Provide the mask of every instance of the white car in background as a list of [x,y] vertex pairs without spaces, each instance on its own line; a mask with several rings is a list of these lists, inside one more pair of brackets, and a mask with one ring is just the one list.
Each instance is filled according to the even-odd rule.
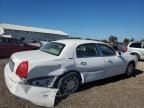
[[137,64],[137,59],[133,56],[128,53],[120,54],[115,51],[112,47],[104,43],[96,41],[89,40],[69,39],[66,40],[62,40],[50,42],[41,48],[40,50],[19,52],[12,55],[10,59],[8,64],[6,64],[5,71],[5,80],[9,90],[15,95],[28,100],[36,104],[46,106],[46,103],[49,102],[47,105],[55,103],[53,102],[50,103],[51,99],[48,97],[54,97],[59,89],[59,94],[69,94],[77,91],[78,87],[82,84],[89,82],[114,76],[121,74],[127,74],[128,76],[132,75],[135,68]]
[[127,52],[129,52],[133,55],[137,57],[138,60],[144,60],[144,42],[130,42],[128,46],[127,47]]

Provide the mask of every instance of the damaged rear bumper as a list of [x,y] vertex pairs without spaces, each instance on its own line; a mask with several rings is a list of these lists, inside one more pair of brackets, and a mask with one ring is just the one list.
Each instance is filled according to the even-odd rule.
[[12,73],[13,74],[10,69],[8,65],[8,63],[5,67],[4,71],[5,79],[6,84],[10,92],[15,95],[19,97],[27,100],[37,105],[49,107],[53,107],[54,105],[56,94],[58,91],[58,89],[49,88],[41,87],[33,86],[24,84],[17,81],[16,82],[14,77],[13,79]]

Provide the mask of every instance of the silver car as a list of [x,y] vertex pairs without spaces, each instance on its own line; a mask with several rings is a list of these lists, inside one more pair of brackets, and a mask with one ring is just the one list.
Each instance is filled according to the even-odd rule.
[[74,92],[78,89],[81,84],[114,76],[121,74],[125,74],[128,76],[132,75],[137,64],[137,60],[134,56],[127,53],[118,53],[110,46],[104,43],[90,40],[67,39],[65,40],[60,40],[52,42],[47,43],[46,45],[42,47],[38,50],[32,51],[27,51],[15,53],[10,57],[9,63],[6,64],[4,72],[6,84],[11,93],[17,96],[30,101],[38,105],[52,107],[54,103],[55,96],[58,90],[58,94],[69,94]]
[[136,56],[138,60],[142,60],[143,59],[144,61],[144,42],[133,42],[129,43],[129,44],[127,48],[127,51],[131,53],[131,54]]

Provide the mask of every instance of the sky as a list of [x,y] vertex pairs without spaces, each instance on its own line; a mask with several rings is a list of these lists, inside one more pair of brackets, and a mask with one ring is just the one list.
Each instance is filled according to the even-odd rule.
[[112,35],[117,36],[119,41],[123,41],[124,38],[134,38],[135,40],[139,40],[144,39],[144,0],[0,0],[0,23],[5,23],[16,24],[20,25],[29,26],[52,29],[61,30],[67,33],[71,36],[76,36],[84,38],[101,39],[108,39],[108,37]]

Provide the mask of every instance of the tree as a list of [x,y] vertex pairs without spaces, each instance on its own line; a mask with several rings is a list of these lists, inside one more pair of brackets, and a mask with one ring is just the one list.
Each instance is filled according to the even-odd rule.
[[109,37],[109,41],[113,43],[115,43],[119,40],[118,39],[117,37],[112,35],[112,36]]
[[131,37],[130,42],[133,42],[134,40],[134,38],[132,38]]
[[98,39],[92,39],[95,41],[101,41]]
[[88,38],[84,38],[87,40],[92,40],[94,39]]
[[104,39],[105,40],[101,40],[101,42],[108,43],[108,40]]
[[123,41],[124,44],[127,44],[131,41],[127,38],[125,38]]
[[140,40],[143,42],[144,42],[144,39]]
[[83,39],[80,37],[68,37],[71,39]]

